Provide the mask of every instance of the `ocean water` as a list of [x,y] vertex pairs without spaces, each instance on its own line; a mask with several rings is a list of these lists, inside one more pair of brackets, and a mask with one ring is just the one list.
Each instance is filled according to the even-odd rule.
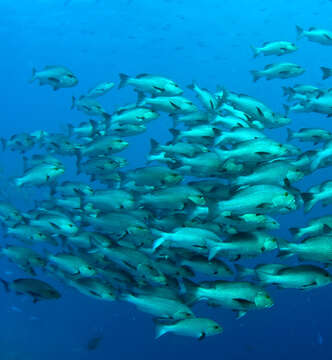
[[[72,95],[79,96],[100,81],[118,81],[118,73],[133,75],[141,73],[161,74],[175,80],[183,87],[195,80],[202,86],[215,91],[217,84],[231,90],[257,97],[276,111],[282,112],[284,102],[281,86],[290,86],[300,82],[328,88],[332,86],[331,80],[321,81],[320,66],[332,66],[332,48],[302,39],[297,42],[299,50],[282,58],[260,57],[253,59],[250,45],[259,46],[263,41],[280,40],[296,41],[295,24],[305,28],[315,26],[332,30],[332,2],[327,0],[311,1],[205,0],[71,0],[0,0],[0,35],[1,59],[0,104],[1,112],[0,131],[1,137],[7,138],[14,134],[42,129],[51,132],[65,131],[68,123],[77,124],[88,119],[85,115],[70,108]],[[89,298],[41,274],[40,278],[47,280],[63,293],[60,300],[33,304],[30,298],[0,291],[0,360],[60,359],[64,360],[145,359],[223,359],[231,360],[254,359],[332,359],[332,286],[310,291],[268,289],[276,303],[271,309],[252,312],[237,321],[231,311],[199,304],[195,306],[195,313],[214,319],[224,327],[224,334],[199,341],[194,339],[167,335],[154,341],[154,326],[150,316],[137,311],[132,305],[118,302],[108,303]],[[33,200],[41,197],[40,190],[19,191],[10,185],[10,178],[22,173],[22,155],[7,151],[0,153],[0,180],[2,197],[23,208],[33,207]],[[124,152],[132,167],[143,166],[150,147],[149,141],[151,137],[163,142],[171,138],[168,130],[172,125],[171,119],[163,114],[156,122],[150,123],[145,134],[130,138],[130,148]],[[33,67],[40,69],[53,63],[68,66],[79,78],[79,86],[54,92],[50,87],[42,87],[28,82]],[[253,82],[249,71],[280,60],[291,61],[301,65],[307,70],[300,78]],[[282,225],[278,235],[290,240],[289,227],[304,225],[309,218],[331,213],[331,206],[324,208],[318,205],[306,216],[301,209],[288,215],[278,217]],[[321,127],[332,131],[331,120],[322,115],[309,113],[299,114],[291,113],[291,128]],[[135,101],[136,96],[132,89],[125,88],[120,90],[114,89],[100,100],[110,113],[119,106]],[[327,168],[316,172],[296,185],[302,190],[331,178],[331,170]],[[0,277],[10,280],[24,275],[16,266],[1,258]],[[95,351],[86,351],[86,345],[90,339],[100,334],[104,336]],[[270,131],[276,139],[286,141],[286,128]],[[68,179],[74,174],[73,163],[66,159]],[[196,100],[190,91],[186,89],[186,96]],[[2,246],[11,240],[3,237]],[[266,262],[274,257],[264,257]]]

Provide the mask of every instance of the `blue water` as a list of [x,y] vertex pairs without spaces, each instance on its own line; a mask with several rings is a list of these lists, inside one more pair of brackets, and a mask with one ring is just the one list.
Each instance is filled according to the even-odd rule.
[[[332,49],[303,39],[298,41],[299,51],[281,58],[263,57],[253,59],[250,44],[258,46],[264,41],[277,40],[296,41],[295,25],[332,29],[332,2],[325,0],[318,1],[252,0],[120,0],[116,1],[108,0],[0,0],[0,33],[1,63],[0,100],[0,135],[5,138],[17,133],[43,129],[49,132],[65,131],[67,122],[77,124],[88,119],[84,114],[70,110],[72,95],[79,96],[97,83],[103,81],[118,81],[118,72],[134,75],[141,73],[161,74],[175,80],[183,87],[195,80],[202,86],[213,90],[218,85],[259,98],[276,111],[283,112],[282,86],[300,82],[326,87],[332,86],[332,80],[321,81],[320,66],[331,66]],[[45,278],[62,291],[63,296],[60,300],[33,304],[27,297],[4,293],[0,288],[0,360],[77,359],[115,360],[138,359],[222,359],[227,360],[258,359],[332,359],[332,295],[331,286],[310,292],[270,289],[276,305],[270,309],[251,313],[239,320],[228,310],[210,308],[201,304],[195,306],[195,313],[210,316],[223,326],[224,334],[200,341],[168,335],[154,341],[154,327],[150,317],[127,304],[99,302],[81,295],[57,282]],[[28,84],[32,67],[40,69],[49,64],[60,64],[68,67],[79,77],[79,85],[72,89],[61,89],[55,93],[51,88]],[[6,184],[7,179],[22,173],[22,156],[6,152],[0,154],[0,179],[3,192],[14,204],[31,206],[31,199],[39,196],[38,190],[17,192]],[[154,123],[149,124],[147,134],[130,138],[130,147],[125,153],[132,167],[143,165],[151,136],[161,141],[169,139],[170,119],[164,115]],[[263,80],[253,83],[249,71],[280,60],[295,62],[306,68],[306,73],[296,80]],[[288,226],[302,226],[309,217],[331,213],[331,206],[324,209],[317,204],[312,212],[305,216],[302,210],[281,218],[282,226],[281,235],[289,239]],[[110,113],[118,106],[134,101],[137,97],[130,88],[114,89],[100,100]],[[332,130],[331,120],[318,114],[292,114],[292,128],[321,127]],[[299,187],[304,190],[329,178],[329,170],[325,169],[317,172],[300,183]],[[1,277],[11,279],[23,276],[22,272],[2,258],[0,263]],[[87,352],[84,347],[92,337],[101,333],[104,337],[96,351]],[[272,131],[275,138],[285,140],[287,131],[283,128]],[[194,99],[189,91],[185,94]]]

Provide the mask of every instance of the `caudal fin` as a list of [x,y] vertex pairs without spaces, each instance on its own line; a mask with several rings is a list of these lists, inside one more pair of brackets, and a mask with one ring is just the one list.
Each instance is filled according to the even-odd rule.
[[0,279],[0,281],[4,286],[6,292],[9,292],[10,291],[9,287],[9,283],[6,281],[2,279]]
[[152,137],[150,140],[150,154],[154,154],[158,152],[159,143],[154,139]]
[[29,83],[32,83],[36,78],[35,74],[36,76],[36,70],[34,67],[32,70],[32,76],[30,80],[29,79]]
[[121,73],[119,74],[120,80],[120,84],[119,82],[118,88],[121,88],[127,85],[127,84],[129,77],[128,75]]
[[297,237],[296,238],[300,236],[298,235],[300,230],[299,228],[295,228],[291,227],[290,229],[289,227],[289,230],[293,237]]
[[234,265],[237,272],[237,276],[236,277],[241,279],[243,278],[250,277],[254,277],[256,273],[254,269],[244,267],[244,266],[237,264]]
[[322,72],[322,79],[324,80],[330,77],[331,75],[332,77],[332,69],[330,68],[324,67],[320,67],[320,68]]
[[252,74],[253,78],[253,82],[255,82],[260,79],[261,75],[260,76],[260,71],[256,70],[251,70],[250,73]]
[[297,39],[301,39],[303,37],[304,33],[303,27],[302,29],[300,26],[296,25]]
[[304,209],[305,213],[308,213],[312,208],[315,204],[315,201],[314,194],[309,192],[303,192],[305,193],[301,193],[302,198],[304,202]]
[[258,48],[254,47],[255,46],[250,45],[251,50],[252,48],[253,54],[254,59],[255,58],[259,55],[259,51]]
[[74,108],[76,104],[76,99],[73,95],[72,97],[72,102],[70,110],[71,108],[71,110],[74,109]]
[[293,138],[293,131],[289,128],[287,128],[287,141],[291,141]]
[[167,325],[157,322],[155,322],[155,339],[157,339],[168,332],[168,328]]

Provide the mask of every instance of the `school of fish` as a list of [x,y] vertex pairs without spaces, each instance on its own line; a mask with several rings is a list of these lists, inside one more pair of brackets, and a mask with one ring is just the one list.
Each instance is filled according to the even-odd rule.
[[[133,76],[121,74],[118,88],[129,87],[138,93],[137,103],[118,108],[111,114],[97,100],[116,86],[114,82],[106,81],[97,85],[79,98],[72,97],[72,107],[90,118],[78,125],[68,124],[68,133],[49,133],[44,129],[31,133],[20,133],[2,141],[3,149],[24,153],[24,172],[14,179],[15,186],[22,188],[44,187],[49,190],[49,196],[28,211],[21,211],[8,202],[0,202],[0,220],[8,243],[0,251],[1,255],[17,265],[27,275],[12,281],[1,280],[6,290],[31,296],[34,302],[61,298],[61,293],[48,283],[36,278],[43,273],[96,300],[129,302],[155,319],[156,338],[168,333],[200,339],[223,332],[222,326],[213,320],[195,313],[193,307],[198,301],[235,311],[238,319],[250,311],[270,308],[275,304],[266,287],[273,286],[286,289],[310,290],[331,284],[332,276],[326,268],[332,263],[332,215],[311,219],[305,227],[289,228],[294,240],[290,242],[272,234],[281,224],[273,217],[300,209],[307,213],[318,203],[328,206],[332,201],[332,179],[301,192],[294,184],[317,170],[332,166],[332,132],[319,128],[305,128],[295,131],[288,129],[287,143],[280,143],[263,130],[284,127],[291,123],[290,112],[313,112],[332,116],[332,89],[322,89],[305,83],[282,88],[290,104],[285,106],[287,114],[279,114],[258,99],[222,88],[213,93],[194,82],[187,88],[198,98],[195,102],[186,97],[180,85],[166,77],[148,74]],[[120,153],[130,145],[130,137],[144,133],[149,124],[165,114],[173,119],[172,140],[162,144],[151,138],[151,149],[144,167],[125,169],[129,162]],[[50,86],[55,90],[74,87],[79,80],[66,66],[54,65],[39,71],[34,69],[31,81]],[[299,65],[288,62],[277,62],[266,66],[263,70],[252,70],[253,80],[298,77],[306,70]],[[287,41],[266,42],[260,47],[252,47],[253,56],[285,56],[298,50],[297,44]],[[297,36],[327,46],[332,46],[332,31],[314,28],[306,30],[296,26]],[[84,180],[61,180],[66,171],[62,157],[73,157],[76,161],[77,175],[83,174]],[[241,264],[241,259],[258,258],[264,254],[271,254],[276,260],[249,268]],[[299,147],[301,141],[311,143],[317,147],[305,152]],[[287,265],[282,259],[295,256],[300,262],[296,265]],[[332,76],[332,69],[322,67],[323,80]]]

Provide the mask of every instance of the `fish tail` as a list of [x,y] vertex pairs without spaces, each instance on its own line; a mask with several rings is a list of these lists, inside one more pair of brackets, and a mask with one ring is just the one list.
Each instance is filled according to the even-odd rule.
[[75,108],[74,107],[76,106],[76,100],[75,96],[72,96],[72,102],[70,110],[71,108],[71,110]]
[[137,94],[137,99],[136,104],[139,108],[139,106],[144,106],[145,104],[144,105],[145,96],[143,92],[138,90],[135,90]]
[[293,96],[294,91],[291,87],[284,86],[282,87],[283,91],[283,96],[288,96],[288,101],[290,98],[292,94]]
[[77,170],[77,174],[78,176],[81,172],[81,165],[82,155],[79,149],[78,148],[75,152],[76,158],[77,158],[76,163]]
[[172,129],[169,129],[170,132],[173,136],[173,140],[175,143],[178,139],[180,132],[178,129],[170,128]]
[[0,281],[3,285],[5,289],[6,292],[9,292],[10,291],[9,287],[9,283],[6,281],[2,279],[0,279]]
[[36,69],[34,68],[32,68],[32,76],[30,80],[29,79],[29,83],[32,83],[36,78],[35,74],[36,76]]
[[286,241],[282,239],[278,239],[279,254],[278,255],[279,258],[286,258],[293,255],[293,253],[291,249],[291,244]]
[[119,89],[127,85],[127,84],[129,78],[129,76],[123,73],[120,73],[119,75],[120,79],[120,82],[118,86]]
[[304,209],[305,213],[308,213],[312,208],[315,204],[315,201],[314,194],[309,192],[305,192],[301,194],[302,198],[304,202]]
[[241,265],[237,264],[234,265],[237,272],[237,278],[243,279],[241,278],[251,277],[255,276],[255,270],[250,268],[247,268]]
[[7,146],[7,140],[3,138],[0,139],[1,140],[2,148],[3,151],[5,151]]
[[221,149],[217,148],[216,150],[215,148],[215,152],[216,152],[218,156],[221,161],[225,161],[228,160],[229,157],[228,150]]
[[295,228],[291,227],[290,229],[289,227],[289,230],[293,237],[299,237],[300,228],[299,230],[299,228]]
[[192,84],[188,85],[187,88],[191,90],[194,90],[196,86],[195,82],[193,80]]
[[103,117],[105,121],[105,128],[107,132],[110,126],[111,115],[107,113],[103,113]]
[[71,137],[73,136],[74,126],[71,124],[66,125],[68,126],[68,136]]
[[302,29],[300,26],[296,25],[297,39],[301,39],[303,37],[304,33],[303,27]]
[[251,50],[252,48],[253,54],[253,58],[255,58],[259,55],[259,51],[258,48],[257,48],[252,45],[250,45]]
[[252,74],[253,78],[253,82],[255,82],[260,79],[261,75],[260,76],[260,71],[256,70],[251,70],[250,73]]
[[289,128],[287,128],[287,141],[291,141],[293,138],[293,133],[291,129]]
[[285,116],[288,116],[290,109],[289,105],[285,104],[283,104],[283,105],[285,112]]
[[151,138],[150,141],[150,154],[155,154],[155,153],[159,151],[157,150],[159,146],[159,144],[155,139]]
[[324,66],[320,67],[320,68],[322,72],[322,80],[324,80],[328,78],[332,75],[332,70],[331,68],[323,67]]
[[93,137],[97,134],[98,130],[98,124],[94,119],[93,121],[92,119],[88,121],[90,122],[92,129],[92,137]]
[[167,325],[160,323],[156,322],[155,325],[155,339],[157,339],[168,332],[168,329]]
[[23,184],[23,182],[21,178],[17,178],[13,180],[14,184],[18,187],[21,187]]

